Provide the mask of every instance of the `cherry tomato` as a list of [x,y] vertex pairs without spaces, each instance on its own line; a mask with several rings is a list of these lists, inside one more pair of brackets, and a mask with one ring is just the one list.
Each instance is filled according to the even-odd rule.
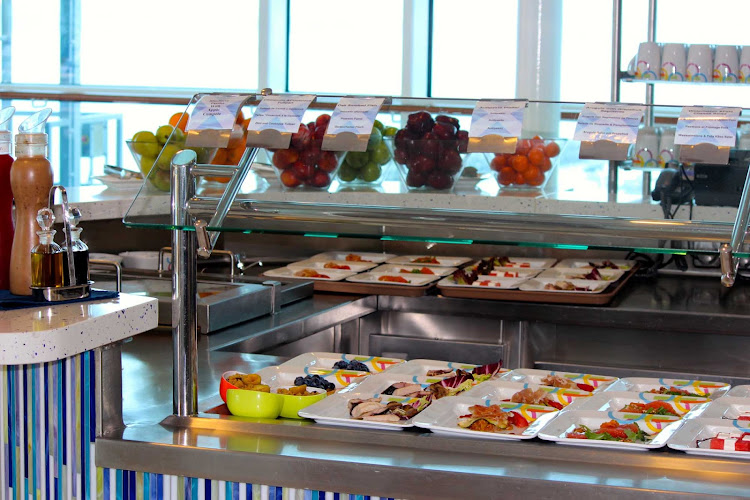
[[549,143],[545,146],[545,152],[547,156],[551,158],[556,156],[560,153],[560,149],[559,145],[555,142],[554,141]]
[[511,157],[510,162],[511,167],[517,172],[521,173],[525,171],[529,168],[530,164],[528,159],[525,155],[517,154]]
[[528,152],[528,159],[531,164],[538,167],[542,166],[546,157],[543,147],[539,146],[535,146]]

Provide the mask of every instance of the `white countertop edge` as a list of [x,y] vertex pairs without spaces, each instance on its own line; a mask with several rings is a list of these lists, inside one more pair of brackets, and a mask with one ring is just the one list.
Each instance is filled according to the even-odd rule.
[[128,338],[156,327],[158,323],[158,301],[154,298],[120,293],[119,298],[13,310],[0,312],[0,365],[19,365],[51,362],[74,356],[86,351]]

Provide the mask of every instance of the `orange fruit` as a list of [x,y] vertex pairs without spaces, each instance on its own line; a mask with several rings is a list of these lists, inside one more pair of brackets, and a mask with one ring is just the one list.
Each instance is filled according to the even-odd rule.
[[168,123],[174,127],[179,129],[185,132],[186,128],[189,118],[188,112],[183,113],[179,112],[174,114],[170,118]]

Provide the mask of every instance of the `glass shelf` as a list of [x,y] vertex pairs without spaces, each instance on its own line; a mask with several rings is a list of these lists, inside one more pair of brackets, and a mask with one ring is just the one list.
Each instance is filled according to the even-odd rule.
[[[385,241],[448,242],[458,244],[488,244],[576,250],[605,249],[681,255],[716,255],[719,245],[731,240],[737,207],[695,206],[678,210],[675,220],[664,220],[661,205],[643,197],[642,176],[622,176],[616,201],[608,201],[607,184],[613,166],[606,160],[583,160],[578,158],[579,143],[571,140],[577,114],[584,104],[530,101],[525,113],[523,139],[539,135],[564,142],[564,149],[543,188],[509,189],[499,185],[490,164],[495,154],[479,153],[464,157],[464,164],[475,167],[474,177],[459,176],[452,189],[444,191],[410,191],[394,164],[377,184],[351,185],[335,180],[327,189],[311,190],[286,189],[280,182],[270,152],[261,149],[221,224],[206,227],[210,231],[286,234],[330,238],[345,237],[379,239]],[[441,113],[457,118],[462,129],[468,129],[476,100],[392,98],[377,116],[384,125],[402,129],[411,113],[426,109],[433,117]],[[192,222],[175,228],[170,215],[170,195],[146,180],[123,221],[130,227],[193,230]],[[233,175],[237,167],[222,165],[194,168],[195,193],[186,206],[192,220],[212,221],[227,184],[205,178]],[[304,117],[303,123],[312,121],[322,113],[330,113],[340,97],[319,95]],[[242,110],[250,118],[259,101],[254,99]],[[190,114],[198,97],[185,110]],[[750,257],[744,250],[735,257]],[[685,220],[692,211],[692,220]]]

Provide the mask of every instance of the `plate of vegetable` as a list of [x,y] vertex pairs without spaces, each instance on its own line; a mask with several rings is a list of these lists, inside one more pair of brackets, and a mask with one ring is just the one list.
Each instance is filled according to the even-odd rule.
[[706,397],[710,399],[716,399],[725,395],[729,390],[731,386],[725,383],[709,381],[659,378],[651,378],[629,377],[618,380],[606,390],[611,391],[646,392],[670,395],[701,397]]
[[610,411],[674,416],[682,418],[706,409],[709,402],[708,398],[658,394],[645,392],[639,393],[612,391],[605,391],[593,395],[588,399],[580,401],[576,406],[576,410]]
[[643,450],[662,448],[683,422],[679,417],[672,416],[619,412],[581,411],[571,410],[562,412],[539,432],[538,438],[559,443],[578,446],[591,446],[618,449]]
[[690,454],[726,458],[733,458],[750,460],[750,421],[732,420],[709,418],[686,419],[685,422],[668,442],[670,448]]
[[485,439],[532,439],[557,414],[558,410],[549,406],[514,403],[493,399],[476,398],[462,395],[433,402],[430,407],[414,418],[413,422],[415,426],[428,429],[437,434]]
[[617,377],[601,375],[553,371],[534,369],[516,369],[503,376],[502,379],[513,382],[530,383],[555,387],[583,390],[589,392],[597,392],[603,389],[617,380]]

